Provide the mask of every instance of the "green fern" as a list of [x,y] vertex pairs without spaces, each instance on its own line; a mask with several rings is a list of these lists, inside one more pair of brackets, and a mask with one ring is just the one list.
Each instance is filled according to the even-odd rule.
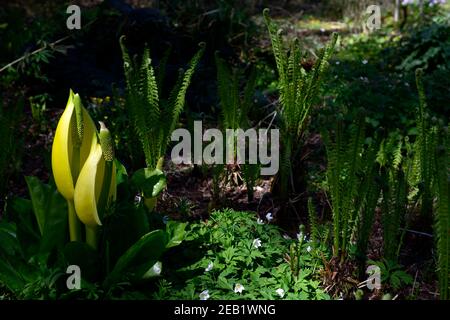
[[334,139],[330,138],[326,132],[324,136],[326,144],[328,163],[326,174],[327,178],[328,191],[331,197],[331,201],[333,224],[333,249],[335,257],[341,256],[341,261],[346,260],[352,239],[356,237],[355,233],[358,228],[358,224],[361,220],[358,216],[360,208],[365,201],[359,198],[361,194],[358,195],[359,191],[365,188],[364,183],[372,183],[371,179],[367,181],[361,178],[367,176],[370,166],[362,166],[362,160],[366,158],[365,137],[365,117],[364,112],[360,112],[358,120],[350,129],[348,135],[344,130],[342,120],[339,120],[336,126]]
[[358,218],[352,237],[352,239],[356,240],[356,255],[361,269],[361,273],[365,272],[365,263],[367,259],[366,253],[370,236],[374,222],[375,213],[380,195],[381,187],[379,173],[379,166],[375,160],[380,143],[379,143],[378,135],[369,146],[366,152],[364,153],[362,162],[364,166],[362,170],[363,176],[359,189],[355,208],[358,208]]
[[[390,134],[387,138],[383,140],[378,151],[376,160],[380,166],[380,173],[382,184],[382,215],[383,231],[384,257],[391,261],[397,262],[402,242],[402,233],[401,228],[402,224],[406,223],[406,216],[409,203],[408,199],[409,189],[408,181],[410,181],[408,176],[411,172],[412,163],[408,151],[408,139],[401,136],[397,131]],[[407,153],[405,157],[403,153],[405,146]]]
[[256,74],[255,69],[252,69],[241,94],[240,93],[240,81],[242,77],[242,73],[235,69],[231,70],[223,59],[222,59],[216,51],[215,57],[217,69],[217,76],[218,92],[222,113],[222,126],[226,129],[235,129],[239,128],[246,129],[249,127],[249,121],[248,117],[251,110],[253,96],[256,84]]
[[320,238],[318,227],[317,214],[311,197],[309,197],[308,200],[308,210],[310,229],[310,239],[315,245]]
[[290,50],[285,50],[281,35],[281,31],[278,27],[270,18],[268,8],[263,11],[264,18],[270,35],[274,55],[279,77],[280,110],[278,111],[280,120],[280,133],[283,138],[282,153],[280,158],[279,191],[282,198],[288,198],[289,189],[289,183],[293,168],[292,167],[293,158],[297,155],[299,143],[303,135],[305,129],[306,121],[310,113],[311,107],[317,96],[324,73],[328,65],[328,61],[332,54],[338,38],[338,34],[333,34],[330,43],[318,54],[318,58],[311,72],[307,73],[300,63],[303,56],[299,43],[296,39],[290,46]]
[[[249,116],[253,102],[253,98],[256,84],[256,72],[253,67],[241,93],[240,88],[240,81],[243,75],[240,71],[230,68],[224,60],[219,55],[216,51],[215,58],[217,69],[217,77],[218,95],[220,99],[221,113],[221,125],[223,129],[232,129],[234,130],[239,128],[244,130],[248,129],[250,125]],[[241,164],[242,178],[246,184],[248,197],[249,202],[253,200],[253,191],[255,182],[259,176],[260,167],[256,164]],[[219,178],[215,176],[213,180],[218,182]],[[235,147],[237,142],[236,137],[233,141]],[[217,170],[212,170],[218,174],[223,174]],[[237,153],[239,151],[234,148]]]
[[450,240],[450,137],[447,126],[443,131],[439,139],[440,145],[436,148],[435,159],[435,176],[437,184],[437,209],[435,217],[435,232],[438,260],[438,269],[440,296],[440,299],[446,300],[450,299]]
[[144,49],[141,59],[131,59],[125,45],[125,38],[123,35],[120,40],[124,65],[124,70],[126,82],[126,107],[130,117],[130,121],[141,144],[147,167],[152,169],[156,168],[161,169],[163,160],[170,138],[171,132],[175,129],[181,112],[184,106],[186,92],[191,81],[194,72],[204,52],[205,48],[204,44],[201,44],[201,48],[190,61],[188,69],[184,72],[180,70],[178,79],[167,100],[161,99],[161,91],[165,63],[168,53],[164,57],[156,75],[152,66],[150,56],[149,48]]
[[423,69],[416,69],[416,83],[419,96],[419,106],[417,110],[417,114],[416,123],[418,131],[418,135],[415,144],[416,160],[419,166],[419,180],[420,178],[419,186],[421,201],[421,212],[423,216],[431,217],[433,200],[432,194],[433,184],[433,175],[432,175],[434,163],[433,157],[436,144],[436,128],[431,127],[430,123],[424,87],[422,79],[423,75]]
[[398,256],[401,244],[401,232],[400,228],[406,217],[408,201],[407,200],[407,180],[403,171],[404,170],[396,170],[392,168],[382,168],[382,172],[381,176],[383,181],[382,194],[383,194],[382,211],[383,232],[384,254],[385,258],[391,261],[398,261]]

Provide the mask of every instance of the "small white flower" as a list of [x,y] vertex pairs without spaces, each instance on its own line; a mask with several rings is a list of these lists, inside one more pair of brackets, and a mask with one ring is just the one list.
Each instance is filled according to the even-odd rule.
[[308,246],[306,249],[306,250],[308,253],[311,252],[312,249],[311,246]]
[[303,235],[302,231],[301,233],[300,231],[297,235],[297,238],[299,241],[304,240],[306,239],[306,235]]
[[320,30],[322,33],[326,31],[325,30],[324,28],[320,28]]
[[368,62],[368,60],[364,59],[362,62],[362,64],[366,65]]
[[291,239],[289,235],[285,234],[283,236],[284,239],[289,240]]
[[207,290],[205,290],[201,292],[199,296],[200,296],[200,300],[208,300],[210,296],[209,293],[209,291]]
[[272,213],[271,214],[270,212],[266,214],[266,218],[268,222],[269,220],[269,222],[273,220],[273,216]]
[[153,271],[155,275],[160,275],[162,270],[162,264],[161,262],[157,262],[153,265],[152,270]]
[[208,272],[212,270],[213,268],[213,262],[209,262],[208,266],[207,267],[206,269],[205,267],[205,272]]
[[139,205],[142,201],[142,196],[138,194],[137,194],[134,199],[135,205]]
[[235,285],[234,292],[237,293],[242,293],[243,290],[245,290],[244,286],[242,284],[238,283]]
[[364,82],[368,83],[369,79],[366,77],[362,77],[362,75],[359,79],[363,82]]
[[340,61],[336,61],[335,64],[338,65],[340,64]]
[[263,225],[264,223],[264,221],[260,218],[257,219],[257,224],[259,225]]
[[261,240],[258,238],[257,238],[253,240],[253,247],[257,249],[258,248],[262,246]]
[[282,298],[284,297],[285,293],[285,291],[281,288],[280,288],[276,290],[276,293]]

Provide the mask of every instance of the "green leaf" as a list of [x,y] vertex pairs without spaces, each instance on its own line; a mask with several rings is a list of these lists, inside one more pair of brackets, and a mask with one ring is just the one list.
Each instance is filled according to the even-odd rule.
[[16,225],[12,223],[0,222],[0,283],[2,284],[17,295],[24,289],[25,285],[33,279],[34,271],[32,267],[23,259],[23,255],[16,234]]
[[114,159],[114,161],[116,168],[116,184],[119,185],[122,183],[126,182],[128,178],[128,174],[126,169],[124,165],[119,161],[116,159]]
[[185,234],[185,229],[187,225],[187,223],[181,223],[174,221],[168,221],[166,227],[166,232],[168,233],[169,237],[169,241],[167,245],[167,248],[169,248],[177,246],[184,240]]
[[54,189],[49,185],[45,185],[35,177],[26,177],[26,181],[29,189],[33,210],[42,236],[40,246],[40,253],[50,252],[54,247],[62,247],[66,241],[67,237],[67,204],[64,198]]
[[16,262],[12,263],[13,257],[10,259],[3,259],[1,256],[0,261],[0,282],[4,285],[10,290],[14,292],[20,292],[25,286],[27,282],[27,278],[26,280],[17,269],[18,266]]
[[7,214],[11,216],[16,223],[17,233],[17,237],[21,245],[22,250],[26,257],[30,257],[38,252],[41,236],[40,232],[38,228],[36,220],[34,216],[32,205],[31,201],[23,198],[16,197],[11,199],[8,203],[8,207]]
[[8,255],[14,255],[16,251],[17,252],[20,252],[20,247],[17,238],[16,229],[16,225],[12,223],[2,222],[0,222],[0,254],[3,252],[7,254]]
[[145,235],[125,252],[119,259],[112,271],[105,280],[105,285],[108,286],[119,281],[128,276],[128,280],[136,280],[141,279],[144,274],[156,263],[165,250],[168,242],[168,234],[162,230],[155,230]]
[[103,227],[104,233],[104,237],[102,246],[106,248],[109,259],[108,260],[109,265],[113,266],[124,253],[143,236],[150,231],[148,220],[145,209],[142,207],[136,207],[132,204],[124,203],[118,203],[114,214],[104,221]]
[[217,283],[217,287],[222,289],[229,290],[233,290],[233,287],[224,276],[220,275],[218,278]]
[[157,197],[166,186],[167,184],[167,180],[165,175],[160,169],[151,170],[147,168],[143,168],[135,172],[131,179],[132,183],[140,190],[144,193],[144,197],[148,198],[153,197]]
[[48,186],[45,186],[38,178],[30,176],[25,177],[25,178],[29,191],[32,203],[33,209],[39,228],[41,235],[43,234],[45,224],[47,196],[48,190]]
[[48,199],[48,203],[46,211],[47,215],[46,219],[46,223],[44,227],[44,232],[41,240],[40,249],[41,252],[50,252],[54,248],[58,248],[62,249],[67,240],[68,217],[67,213],[68,211],[67,207],[67,203],[63,197],[55,190],[49,193]]

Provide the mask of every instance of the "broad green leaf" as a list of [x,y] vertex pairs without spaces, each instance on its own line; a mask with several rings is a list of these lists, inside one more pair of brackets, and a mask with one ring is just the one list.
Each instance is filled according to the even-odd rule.
[[21,257],[15,255],[11,256],[11,255],[4,256],[0,253],[0,283],[6,286],[9,290],[13,291],[16,295],[23,291],[26,284],[31,282],[35,277],[35,272],[36,270],[22,260]]
[[122,183],[126,182],[128,178],[128,174],[126,169],[124,165],[119,161],[116,159],[114,159],[114,161],[116,169],[116,184],[119,185]]
[[158,196],[161,192],[167,185],[167,181],[166,177],[162,171],[157,169],[153,170],[149,170],[148,168],[144,168],[135,172],[131,179],[132,182],[139,190],[143,191],[144,195],[146,198]]
[[162,269],[163,267],[161,262],[156,262],[143,276],[142,278],[145,279],[149,279],[157,277],[159,277],[162,271]]
[[42,235],[44,230],[46,213],[47,203],[48,186],[44,185],[38,178],[30,176],[25,177],[25,178],[29,191],[32,203],[33,209],[39,228],[41,235]]
[[111,272],[105,280],[105,285],[108,286],[121,280],[128,277],[129,280],[136,280],[141,279],[144,274],[156,263],[165,250],[168,242],[168,234],[162,230],[155,230],[145,235],[131,247],[121,256]]
[[0,256],[0,282],[4,285],[10,290],[14,292],[18,292],[23,289],[27,281],[16,269],[17,267],[16,263],[12,263],[9,256],[7,260]]
[[44,228],[44,232],[41,241],[40,252],[49,252],[56,247],[62,249],[67,240],[68,216],[67,201],[55,190],[51,190],[48,195],[48,200],[46,211],[46,222]]
[[136,207],[131,204],[124,204],[118,203],[114,214],[104,220],[103,228],[105,237],[103,246],[108,248],[109,263],[112,267],[125,252],[143,236],[150,231],[147,217],[145,209],[142,207]]
[[169,237],[169,241],[167,245],[167,249],[172,247],[177,246],[184,240],[185,234],[185,229],[187,225],[187,223],[182,223],[174,221],[168,221],[166,225],[166,232],[168,233]]
[[19,243],[17,238],[16,225],[11,223],[0,221],[0,255],[3,251],[6,255],[13,255],[17,252],[20,252],[20,248]]
[[34,214],[36,218],[40,232],[42,236],[40,247],[40,252],[49,252],[55,247],[62,247],[66,241],[67,231],[67,204],[63,197],[52,187],[44,184],[35,177],[26,177],[26,180],[30,194]]
[[30,257],[38,252],[41,236],[33,211],[31,200],[15,197],[8,201],[7,213],[16,223],[16,227],[17,237],[22,249],[24,255],[29,258]]

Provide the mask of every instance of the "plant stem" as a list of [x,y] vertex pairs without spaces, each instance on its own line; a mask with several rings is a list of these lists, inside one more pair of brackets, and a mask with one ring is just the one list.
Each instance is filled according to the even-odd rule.
[[68,217],[69,227],[70,241],[81,241],[81,233],[80,222],[76,214],[73,200],[69,200],[67,201],[68,207]]
[[95,250],[97,250],[97,228],[95,227],[91,228],[91,227],[86,226],[85,230],[86,232],[86,243],[90,246]]

